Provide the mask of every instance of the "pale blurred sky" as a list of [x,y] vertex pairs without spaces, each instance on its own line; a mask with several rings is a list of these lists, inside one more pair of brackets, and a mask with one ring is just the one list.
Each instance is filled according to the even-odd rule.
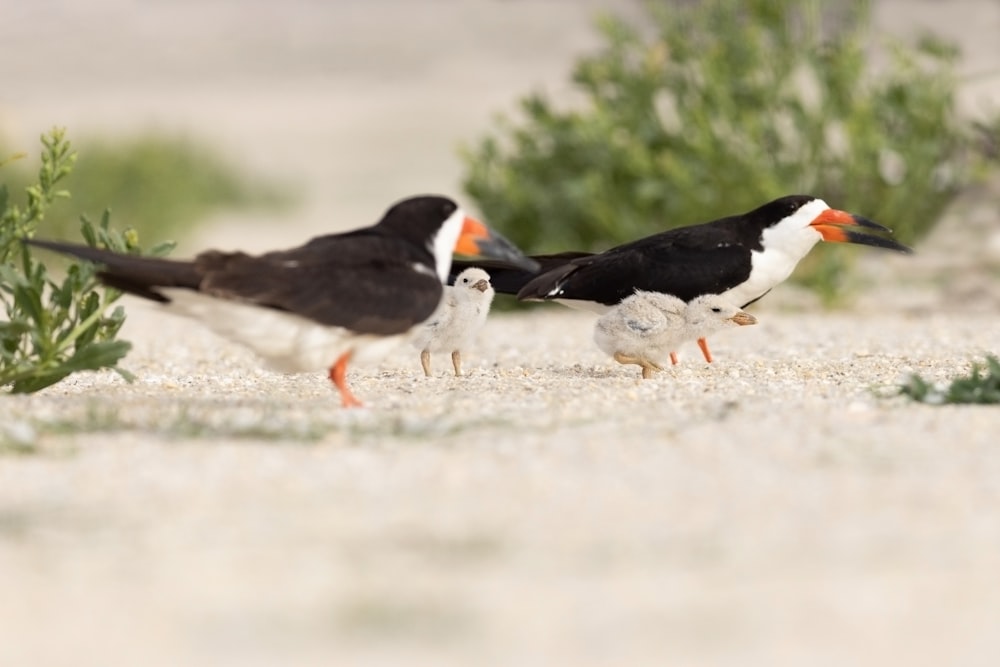
[[[486,133],[495,114],[513,110],[517,97],[540,87],[558,96],[568,92],[567,75],[575,57],[599,45],[592,18],[602,10],[635,16],[640,0],[341,0],[337,1],[171,0],[0,0],[0,38],[5,56],[0,62],[0,133],[14,148],[37,152],[37,134],[54,125],[68,126],[71,138],[154,129],[191,134],[218,145],[253,168],[299,184],[308,196],[293,220],[304,234],[369,223],[392,199],[428,190],[460,196],[461,165],[456,148]],[[1000,106],[1000,0],[875,0],[876,27],[903,36],[931,27],[962,44],[967,56],[962,71],[978,76],[968,84],[963,101],[974,106],[993,99]],[[272,245],[289,231],[258,219],[257,234],[245,247]],[[220,237],[231,237],[246,217],[223,217],[212,222]]]

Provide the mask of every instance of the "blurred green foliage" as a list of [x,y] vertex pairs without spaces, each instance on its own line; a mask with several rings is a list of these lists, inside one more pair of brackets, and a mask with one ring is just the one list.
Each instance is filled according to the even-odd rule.
[[[500,118],[496,132],[463,152],[467,170],[464,186],[488,219],[529,252],[597,250],[663,230],[747,211],[784,194],[805,193],[823,197],[831,206],[856,212],[889,226],[903,243],[914,243],[934,225],[949,202],[968,184],[986,158],[974,149],[976,132],[955,113],[957,48],[926,36],[911,47],[871,34],[868,2],[823,3],[818,0],[704,0],[696,3],[648,2],[648,22],[638,26],[607,16],[598,22],[606,43],[600,51],[577,61],[571,79],[579,102],[560,108],[542,92],[531,93],[519,102],[523,119]],[[796,273],[829,303],[837,299],[856,249],[812,253]],[[873,48],[885,60],[877,65],[872,60]]]
[[[237,166],[224,159],[218,152],[191,139],[157,134],[146,134],[122,139],[93,139],[80,143],[79,158],[72,173],[65,178],[64,186],[74,194],[72,202],[57,204],[45,221],[44,232],[47,238],[68,239],[78,238],[77,217],[80,211],[96,216],[109,209],[144,238],[153,241],[181,238],[208,215],[227,209],[248,209],[261,208],[277,210],[290,206],[294,201],[294,194],[287,186],[248,176]],[[7,179],[13,190],[26,186],[32,176],[29,168],[13,168]]]
[[933,404],[1000,404],[1000,361],[994,356],[987,356],[985,364],[973,363],[969,376],[954,378],[950,384],[938,386],[915,374],[911,375],[899,388],[899,394],[909,397],[915,401]]

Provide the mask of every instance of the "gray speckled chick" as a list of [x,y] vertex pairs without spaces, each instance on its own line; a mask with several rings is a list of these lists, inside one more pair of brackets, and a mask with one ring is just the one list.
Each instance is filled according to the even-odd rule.
[[671,295],[638,290],[615,307],[599,318],[595,326],[594,339],[599,348],[622,364],[636,364],[642,368],[642,378],[649,378],[654,370],[662,370],[662,364],[671,358],[671,353],[683,342],[706,337],[710,334],[728,327],[755,324],[757,319],[715,295],[704,295],[687,303]]

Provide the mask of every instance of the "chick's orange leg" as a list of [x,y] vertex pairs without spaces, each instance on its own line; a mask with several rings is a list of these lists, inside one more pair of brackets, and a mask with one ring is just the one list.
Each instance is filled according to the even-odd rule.
[[707,340],[704,338],[700,338],[696,341],[701,350],[706,361],[706,362],[711,363],[713,362],[713,358],[707,344]]

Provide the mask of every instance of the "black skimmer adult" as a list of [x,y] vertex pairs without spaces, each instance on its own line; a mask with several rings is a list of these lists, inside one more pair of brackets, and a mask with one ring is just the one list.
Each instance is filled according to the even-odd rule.
[[446,286],[444,296],[434,315],[421,325],[412,342],[421,352],[420,358],[425,376],[431,376],[430,358],[432,352],[450,352],[455,375],[461,377],[461,349],[466,346],[485,324],[495,292],[490,283],[490,276],[486,271],[474,267],[463,270],[457,277],[453,285]]
[[654,371],[659,371],[667,358],[673,360],[673,352],[680,343],[705,337],[726,328],[756,324],[756,318],[716,295],[702,295],[687,303],[676,297],[662,293],[638,290],[598,318],[594,331],[594,340],[598,347],[621,364],[635,364],[641,366],[643,379],[648,379]]
[[141,257],[62,242],[25,240],[31,244],[101,264],[97,277],[106,285],[159,303],[172,311],[200,321],[220,335],[249,347],[277,370],[288,372],[327,370],[346,407],[361,405],[348,388],[346,373],[348,362],[374,362],[385,354],[435,311],[440,301],[454,253],[489,257],[529,269],[535,267],[512,244],[482,223],[470,217],[451,199],[439,196],[418,196],[401,200],[388,209],[377,224],[347,232],[317,237],[298,247],[253,256],[242,252],[205,251],[188,261]]
[[[863,233],[857,227],[886,232],[891,230],[866,218],[829,207],[822,199],[808,195],[792,195],[779,198],[751,211],[705,223],[672,229],[611,248],[601,253],[574,252],[531,256],[541,267],[537,272],[490,263],[483,264],[491,273],[496,291],[516,294],[520,300],[552,300],[574,307],[603,313],[638,289],[673,295],[687,302],[703,294],[717,294],[727,301],[745,308],[790,276],[796,265],[820,241],[866,245],[909,253],[913,250],[892,239]],[[707,361],[713,361],[704,338],[697,341]],[[461,270],[469,263],[457,262],[453,270]]]

